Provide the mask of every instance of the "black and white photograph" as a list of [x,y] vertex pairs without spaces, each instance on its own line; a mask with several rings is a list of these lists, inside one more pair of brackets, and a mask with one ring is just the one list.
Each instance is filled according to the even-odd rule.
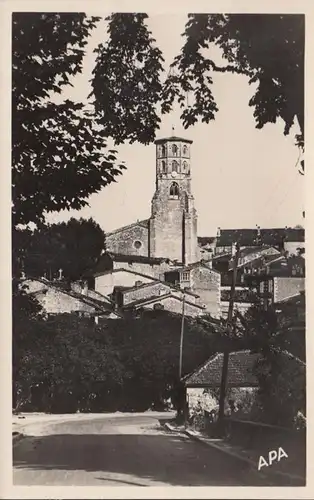
[[167,487],[229,487],[232,495],[241,487],[293,487],[290,494],[309,485],[307,470],[306,295],[306,230],[305,177],[307,169],[305,139],[305,90],[306,16],[304,12],[213,12],[209,1],[207,11],[193,13],[192,1],[188,10],[140,11],[111,10],[102,2],[76,10],[64,10],[59,2],[36,11],[26,8],[11,11],[11,173],[12,409],[12,479],[14,487],[101,487],[110,487],[114,496],[122,486],[130,496],[134,487],[163,487],[163,498],[171,494]]

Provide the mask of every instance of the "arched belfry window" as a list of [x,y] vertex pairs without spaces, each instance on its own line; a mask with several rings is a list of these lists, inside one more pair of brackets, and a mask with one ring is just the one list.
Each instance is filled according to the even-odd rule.
[[187,172],[188,166],[187,162],[185,160],[183,163],[183,168],[184,172]]
[[178,162],[175,160],[173,160],[172,163],[172,172],[178,172]]
[[179,155],[178,154],[178,149],[177,145],[173,144],[172,147],[172,154],[175,156]]
[[183,154],[184,156],[187,155],[187,147],[185,144],[183,147]]
[[166,162],[164,161],[162,161],[162,173],[166,173]]
[[166,156],[166,147],[167,146],[163,145],[161,147],[161,152],[162,156]]
[[173,198],[178,198],[179,196],[179,187],[177,183],[173,182],[170,187],[170,197]]

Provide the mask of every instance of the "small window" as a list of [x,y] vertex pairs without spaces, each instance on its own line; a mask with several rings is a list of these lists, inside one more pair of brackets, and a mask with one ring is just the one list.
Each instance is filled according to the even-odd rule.
[[179,187],[177,183],[172,183],[170,187],[170,197],[174,198],[178,198],[179,196]]
[[172,172],[178,172],[178,163],[175,159],[173,162],[172,160]]
[[189,281],[190,277],[190,273],[188,272],[183,272],[181,276],[181,280],[184,281]]
[[183,155],[187,155],[187,147],[185,144],[183,147]]
[[142,242],[138,240],[137,239],[134,243],[134,247],[137,249],[140,249],[142,246]]
[[178,154],[178,149],[177,145],[173,144],[172,147],[172,154],[175,156],[179,155]]
[[166,156],[166,149],[165,145],[162,145],[161,148],[161,152],[162,156]]
[[166,173],[166,162],[164,161],[162,161],[162,173]]

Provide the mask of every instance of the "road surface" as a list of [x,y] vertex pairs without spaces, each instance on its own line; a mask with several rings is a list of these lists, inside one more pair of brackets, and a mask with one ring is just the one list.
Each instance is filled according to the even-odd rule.
[[166,414],[145,413],[141,415],[98,416],[98,418],[73,419],[66,421],[56,421],[34,428],[29,427],[26,437],[17,443],[13,448],[14,470],[13,475],[14,485],[77,486],[124,486],[128,485],[143,486],[241,486],[258,484],[243,465],[219,451],[208,447],[183,435],[168,433],[161,428],[159,419],[170,417]]

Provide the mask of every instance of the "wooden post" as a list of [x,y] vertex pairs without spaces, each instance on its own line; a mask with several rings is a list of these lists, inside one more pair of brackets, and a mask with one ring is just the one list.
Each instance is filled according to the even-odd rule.
[[[226,389],[228,374],[228,370],[229,352],[227,347],[223,354],[223,362],[221,380],[220,389],[219,406],[219,410],[218,429],[221,436],[224,434],[224,406]],[[240,246],[237,244],[233,262],[233,271],[231,287],[230,292],[230,296],[228,312],[227,325],[227,330],[228,338],[232,330],[232,323],[234,302],[236,281],[237,275],[237,268],[239,257]]]
[[183,290],[182,314],[181,325],[180,350],[179,369],[179,382],[181,381],[182,375],[182,368],[183,348],[183,344],[184,332],[184,328],[185,308],[185,293]]

